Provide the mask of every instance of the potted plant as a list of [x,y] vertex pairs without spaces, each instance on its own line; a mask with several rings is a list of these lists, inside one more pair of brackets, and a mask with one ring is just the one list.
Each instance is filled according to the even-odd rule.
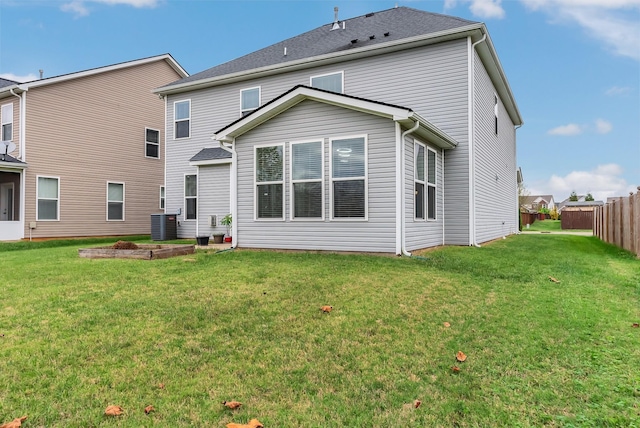
[[198,236],[196,237],[197,245],[202,246],[207,246],[209,241],[209,236]]
[[229,213],[221,220],[221,224],[225,226],[227,230],[227,232],[225,238],[224,237],[225,242],[229,242],[231,241],[232,221],[232,215],[233,214]]
[[222,233],[214,233],[213,236],[213,242],[217,244],[221,243],[223,242],[224,234]]

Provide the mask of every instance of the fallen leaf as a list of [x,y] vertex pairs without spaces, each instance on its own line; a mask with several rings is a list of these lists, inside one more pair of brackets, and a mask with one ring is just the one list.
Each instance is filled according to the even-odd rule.
[[150,412],[155,411],[155,409],[152,405],[148,405],[144,410],[145,414],[149,414]]
[[416,408],[421,407],[419,406],[423,403],[419,400],[415,400],[414,403],[414,408]]
[[240,408],[242,405],[242,403],[237,401],[223,401],[222,404],[230,409],[234,410]]
[[636,328],[640,327],[640,323],[635,323],[631,326],[635,328]]
[[555,283],[557,283],[561,282],[557,279],[551,276],[547,277],[549,278],[549,280]]
[[462,351],[458,351],[457,355],[456,356],[456,360],[460,362],[464,362],[467,358],[467,357]]
[[446,327],[447,328],[451,326],[452,325],[448,322],[444,322],[443,324],[445,328]]
[[163,383],[159,383],[158,386],[159,389],[165,389],[165,384]]
[[458,373],[456,372],[460,372],[460,368],[456,366],[452,366],[451,368],[453,372]]
[[333,310],[333,306],[326,305],[324,306],[323,306],[319,309],[324,313],[328,313],[332,311]]
[[231,423],[227,424],[227,428],[264,428],[264,426],[260,421],[256,419],[251,419],[248,424],[243,424]]
[[121,406],[113,405],[109,405],[105,410],[105,415],[110,416],[119,416],[123,414],[124,410]]
[[17,428],[21,427],[23,421],[24,422],[27,418],[27,416],[24,416],[20,418],[15,418],[13,421],[0,425],[0,428]]

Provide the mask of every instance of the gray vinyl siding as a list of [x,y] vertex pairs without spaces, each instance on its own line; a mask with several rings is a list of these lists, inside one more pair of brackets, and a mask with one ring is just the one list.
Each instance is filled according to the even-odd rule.
[[518,226],[515,136],[514,125],[498,96],[498,135],[495,134],[494,117],[494,96],[496,92],[485,68],[477,55],[475,55],[475,109],[475,141],[474,150],[475,172],[476,240],[480,243],[499,238],[517,232]]
[[[198,236],[209,236],[215,233],[226,233],[226,227],[220,224],[222,218],[231,212],[230,199],[230,164],[220,164],[222,165],[199,166],[198,179]],[[217,215],[217,227],[209,227],[209,215]]]
[[[395,123],[390,120],[322,103],[306,100],[240,137],[235,141],[238,155],[238,207],[236,235],[239,247],[260,248],[379,252],[395,252]],[[329,139],[335,137],[367,135],[368,167],[368,220],[341,221],[331,220]],[[290,141],[322,140],[324,144],[324,179],[325,219],[312,221],[302,220],[290,220]],[[280,144],[285,142],[285,220],[270,221],[254,220],[254,145]]]
[[418,249],[431,247],[443,244],[443,197],[442,150],[434,146],[425,141],[416,140],[436,152],[436,220],[427,220],[415,219],[414,176],[415,172],[414,167],[415,158],[414,145],[414,139],[407,137],[404,144],[405,164],[405,220],[406,230],[405,234],[406,242],[406,250],[411,251]]

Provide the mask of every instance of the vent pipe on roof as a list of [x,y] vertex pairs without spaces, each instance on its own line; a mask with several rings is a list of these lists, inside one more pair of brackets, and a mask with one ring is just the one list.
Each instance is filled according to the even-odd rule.
[[334,8],[334,20],[333,25],[331,29],[331,31],[336,30],[340,28],[338,16],[338,12],[339,8],[337,6],[335,7]]
[[39,69],[39,75],[40,77],[38,78],[42,79],[43,78],[43,74],[44,70],[43,69]]

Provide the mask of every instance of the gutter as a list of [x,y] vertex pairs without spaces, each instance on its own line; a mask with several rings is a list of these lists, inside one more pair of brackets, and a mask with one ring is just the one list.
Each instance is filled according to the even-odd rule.
[[[468,80],[469,90],[469,177],[469,225],[470,241],[469,245],[480,247],[477,242],[476,231],[476,217],[475,184],[476,186],[474,149],[475,143],[475,85],[473,84],[475,75],[474,56],[473,54],[477,45],[485,41],[487,36],[486,32],[481,39],[471,44],[469,51],[469,76]],[[471,43],[471,38],[469,38],[469,43]]]
[[401,167],[399,173],[396,174],[397,186],[397,190],[400,190],[401,199],[400,216],[401,214],[400,225],[400,250],[402,255],[409,257],[411,257],[411,253],[407,251],[405,247],[406,243],[406,226],[405,222],[406,208],[405,183],[405,175],[406,163],[404,150],[405,140],[406,136],[416,131],[420,127],[420,123],[417,119],[413,127],[405,131],[401,134],[397,152],[401,159]]

